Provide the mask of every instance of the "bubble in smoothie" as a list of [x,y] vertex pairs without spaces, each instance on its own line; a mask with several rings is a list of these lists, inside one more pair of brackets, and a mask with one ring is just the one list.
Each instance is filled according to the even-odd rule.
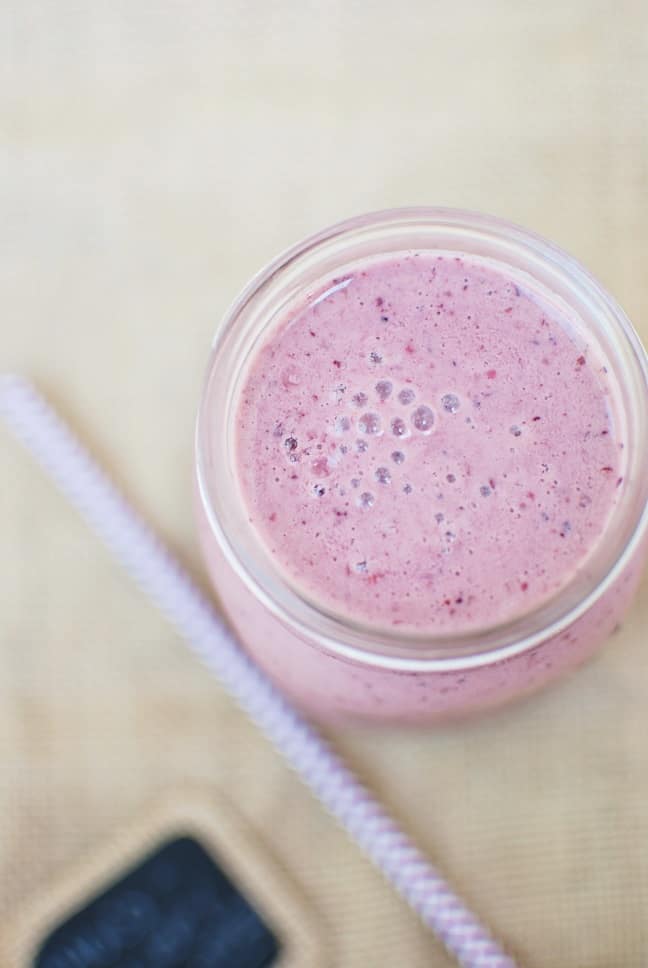
[[381,466],[376,469],[375,473],[375,477],[378,483],[386,485],[391,483],[391,474],[388,468],[384,466]]
[[341,416],[337,418],[335,425],[335,433],[340,436],[350,430],[351,424],[349,418],[345,416]]
[[405,460],[405,454],[401,451],[396,450],[391,453],[391,458],[394,463],[398,465],[402,464]]
[[444,411],[454,414],[460,409],[460,401],[457,395],[453,393],[447,393],[442,397],[441,401]]
[[424,434],[429,434],[432,430],[434,422],[434,413],[427,405],[421,405],[416,409],[412,415],[412,423],[415,429]]
[[399,417],[394,417],[391,422],[391,430],[392,434],[396,437],[405,437],[408,432],[407,426],[404,420]]
[[372,412],[367,412],[358,420],[358,429],[363,433],[371,436],[378,435],[381,431],[381,423],[379,415]]
[[367,394],[363,391],[359,391],[352,396],[352,402],[355,406],[359,408],[364,406],[368,403],[368,398]]
[[402,388],[398,395],[398,399],[401,404],[406,406],[411,404],[415,399],[415,392],[410,388]]
[[378,396],[381,401],[386,401],[391,395],[393,388],[393,384],[387,380],[381,380],[376,384],[375,389]]
[[293,388],[300,384],[300,374],[298,368],[291,365],[284,370],[281,378],[283,387],[288,390]]
[[370,492],[365,491],[360,494],[358,502],[360,506],[365,509],[369,509],[374,505],[375,501],[375,496]]

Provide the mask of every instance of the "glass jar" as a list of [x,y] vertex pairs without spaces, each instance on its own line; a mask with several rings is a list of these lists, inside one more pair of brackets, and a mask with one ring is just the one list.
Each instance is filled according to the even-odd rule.
[[[421,722],[443,719],[486,708],[537,689],[585,660],[618,625],[637,586],[648,548],[648,367],[645,352],[623,311],[578,262],[550,243],[514,225],[486,216],[454,210],[418,208],[370,214],[335,225],[291,248],[260,272],[236,300],[217,330],[199,412],[196,437],[196,491],[200,539],[212,580],[224,609],[246,650],[291,699],[319,719],[361,718],[382,721]],[[624,444],[622,485],[602,536],[578,572],[550,601],[504,624],[441,637],[365,627],[319,609],[282,575],[249,520],[237,476],[234,444],[237,397],[245,371],[260,342],[291,307],[351,262],[408,250],[444,250],[483,259],[506,273],[528,278],[566,308],[604,360],[608,372],[614,423]]]

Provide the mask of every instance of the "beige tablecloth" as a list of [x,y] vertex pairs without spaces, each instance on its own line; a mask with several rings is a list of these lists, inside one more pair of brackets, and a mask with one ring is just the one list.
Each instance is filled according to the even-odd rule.
[[[487,210],[523,223],[566,246],[602,279],[648,338],[648,8],[643,0],[526,0],[383,2],[129,2],[6,0],[1,11],[2,218],[0,364],[29,374],[44,387],[197,575],[203,577],[191,516],[192,424],[209,341],[218,317],[246,279],[281,248],[329,222],[360,211],[402,204],[435,203]],[[187,786],[226,793],[305,895],[330,934],[339,968],[447,967],[449,959],[198,664],[3,429],[0,433],[0,920],[160,795]],[[527,968],[642,968],[648,961],[648,587],[647,581],[621,633],[587,669],[540,697],[481,722],[424,733],[338,732],[331,737]]]

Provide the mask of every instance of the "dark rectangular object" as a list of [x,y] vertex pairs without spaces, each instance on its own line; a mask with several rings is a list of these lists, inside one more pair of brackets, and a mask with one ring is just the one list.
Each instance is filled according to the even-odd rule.
[[42,944],[34,962],[34,968],[266,968],[274,963],[280,950],[277,938],[212,858],[194,838],[182,837],[165,843],[54,930]]

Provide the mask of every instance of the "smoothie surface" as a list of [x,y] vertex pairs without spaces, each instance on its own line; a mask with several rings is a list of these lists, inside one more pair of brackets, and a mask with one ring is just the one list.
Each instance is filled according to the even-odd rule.
[[241,385],[236,416],[236,451],[239,479],[249,519],[282,572],[301,594],[321,608],[358,623],[435,634],[495,625],[535,608],[570,581],[600,537],[615,501],[620,478],[621,449],[608,406],[610,392],[603,362],[542,292],[504,269],[448,253],[410,252],[356,264],[321,286],[269,330],[255,354]]

